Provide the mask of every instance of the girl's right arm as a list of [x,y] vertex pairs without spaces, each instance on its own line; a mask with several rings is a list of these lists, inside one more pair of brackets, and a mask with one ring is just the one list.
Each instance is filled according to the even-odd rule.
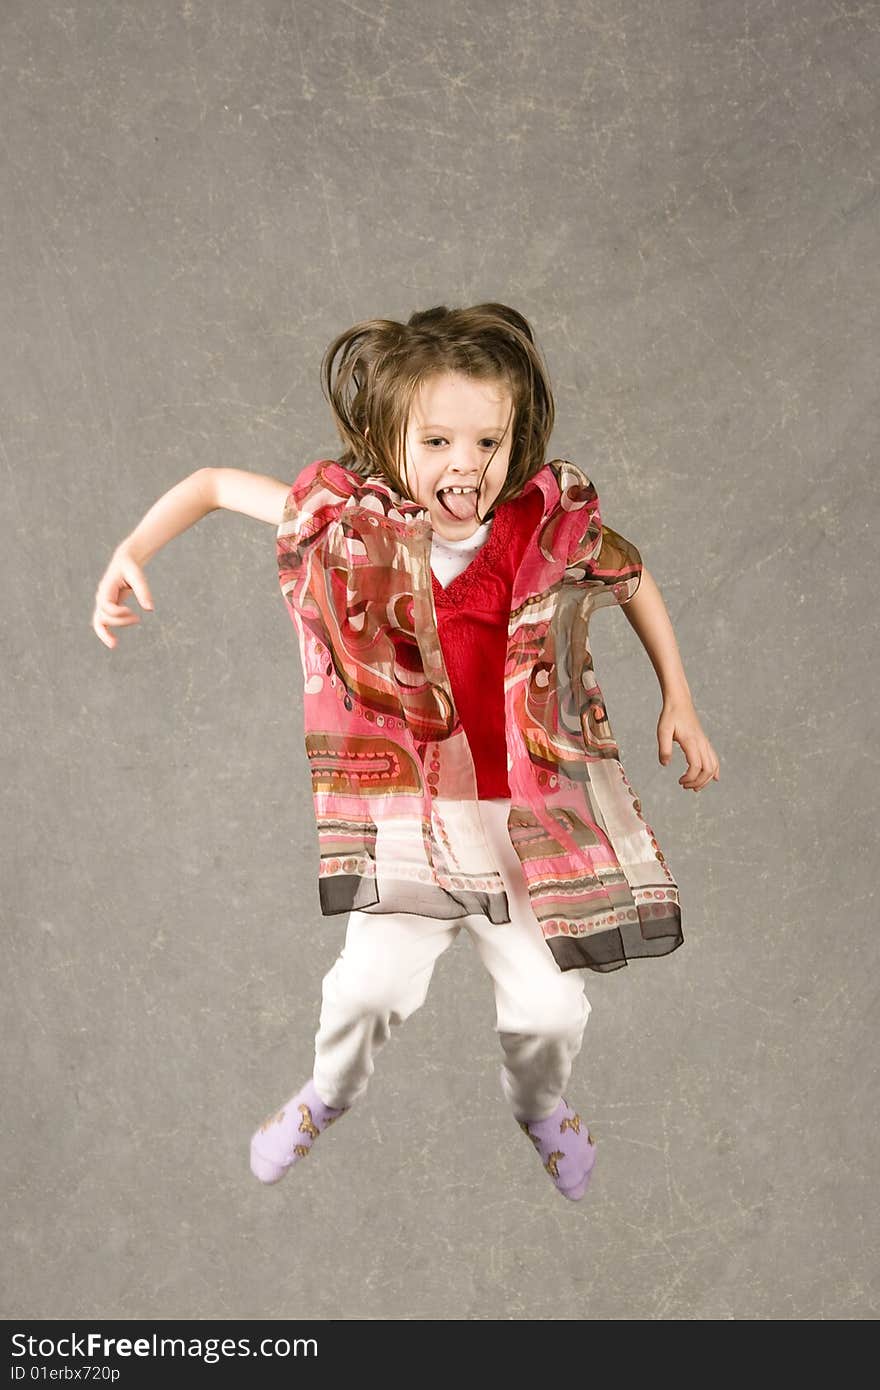
[[140,617],[125,606],[122,600],[133,592],[143,608],[153,610],[154,604],[142,568],[148,560],[171,539],[193,525],[210,511],[220,508],[235,510],[268,523],[276,529],[281,523],[290,485],[274,478],[233,469],[207,467],[196,471],[167,492],[155,503],[135,529],[116,549],[97,589],[92,625],[98,637],[112,650],[117,642],[107,629],[112,626],[125,626],[140,623]]

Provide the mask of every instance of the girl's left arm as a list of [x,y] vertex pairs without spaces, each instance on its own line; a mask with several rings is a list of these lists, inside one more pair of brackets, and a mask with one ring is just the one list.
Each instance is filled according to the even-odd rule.
[[694,706],[669,615],[657,585],[647,569],[643,567],[638,588],[634,596],[621,606],[642,643],[656,672],[662,693],[663,705],[657,728],[660,763],[665,765],[671,760],[673,740],[679,743],[688,761],[688,767],[678,781],[683,788],[699,791],[711,780],[719,780],[719,760],[702,728]]

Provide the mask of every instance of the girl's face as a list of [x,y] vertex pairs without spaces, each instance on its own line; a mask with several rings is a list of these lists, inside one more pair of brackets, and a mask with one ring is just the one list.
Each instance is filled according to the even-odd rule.
[[[414,397],[405,439],[405,478],[414,501],[428,510],[433,530],[446,539],[463,540],[474,534],[482,522],[476,517],[477,503],[483,520],[503,488],[507,475],[512,443],[511,428],[512,400],[506,385],[500,381],[478,381],[457,373],[436,374],[424,381]],[[447,506],[439,493],[450,486],[479,490],[451,497]],[[495,446],[499,446],[487,471],[486,466]]]

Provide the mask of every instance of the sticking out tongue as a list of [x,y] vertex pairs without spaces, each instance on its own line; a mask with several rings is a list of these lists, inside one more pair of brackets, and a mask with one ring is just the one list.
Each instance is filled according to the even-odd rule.
[[462,494],[448,491],[440,492],[439,496],[441,503],[449,513],[457,519],[464,520],[472,518],[476,512],[478,493],[474,491]]

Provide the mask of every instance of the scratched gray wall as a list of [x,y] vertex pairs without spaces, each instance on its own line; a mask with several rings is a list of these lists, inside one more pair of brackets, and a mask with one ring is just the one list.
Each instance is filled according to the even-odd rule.
[[[879,5],[640,0],[419,3],[4,0],[2,7],[2,322],[4,890],[4,1318],[862,1319],[876,1316],[877,937],[873,877],[876,507]],[[317,369],[328,340],[360,318],[495,298],[517,305],[534,323],[558,391],[555,451],[583,463],[595,480],[607,520],[636,541],[667,602],[700,718],[721,759],[721,780],[695,796],[676,785],[685,761],[657,762],[658,684],[634,631],[613,609],[594,620],[596,665],[628,772],[681,886],[685,945],[671,956],[586,980],[593,1011],[569,1090],[601,1144],[591,1192],[580,1205],[560,1199],[500,1096],[491,988],[465,932],[438,965],[427,1003],[384,1050],[367,1097],[281,1185],[261,1188],[247,1169],[250,1131],[309,1075],[323,977],[343,942],[345,917],[320,918],[294,633],[276,582],[273,529],[239,514],[215,512],[160,553],[147,569],[157,608],[108,651],[89,628],[94,591],[112,549],[161,493],[203,464],[242,468],[286,479],[336,444]]]

